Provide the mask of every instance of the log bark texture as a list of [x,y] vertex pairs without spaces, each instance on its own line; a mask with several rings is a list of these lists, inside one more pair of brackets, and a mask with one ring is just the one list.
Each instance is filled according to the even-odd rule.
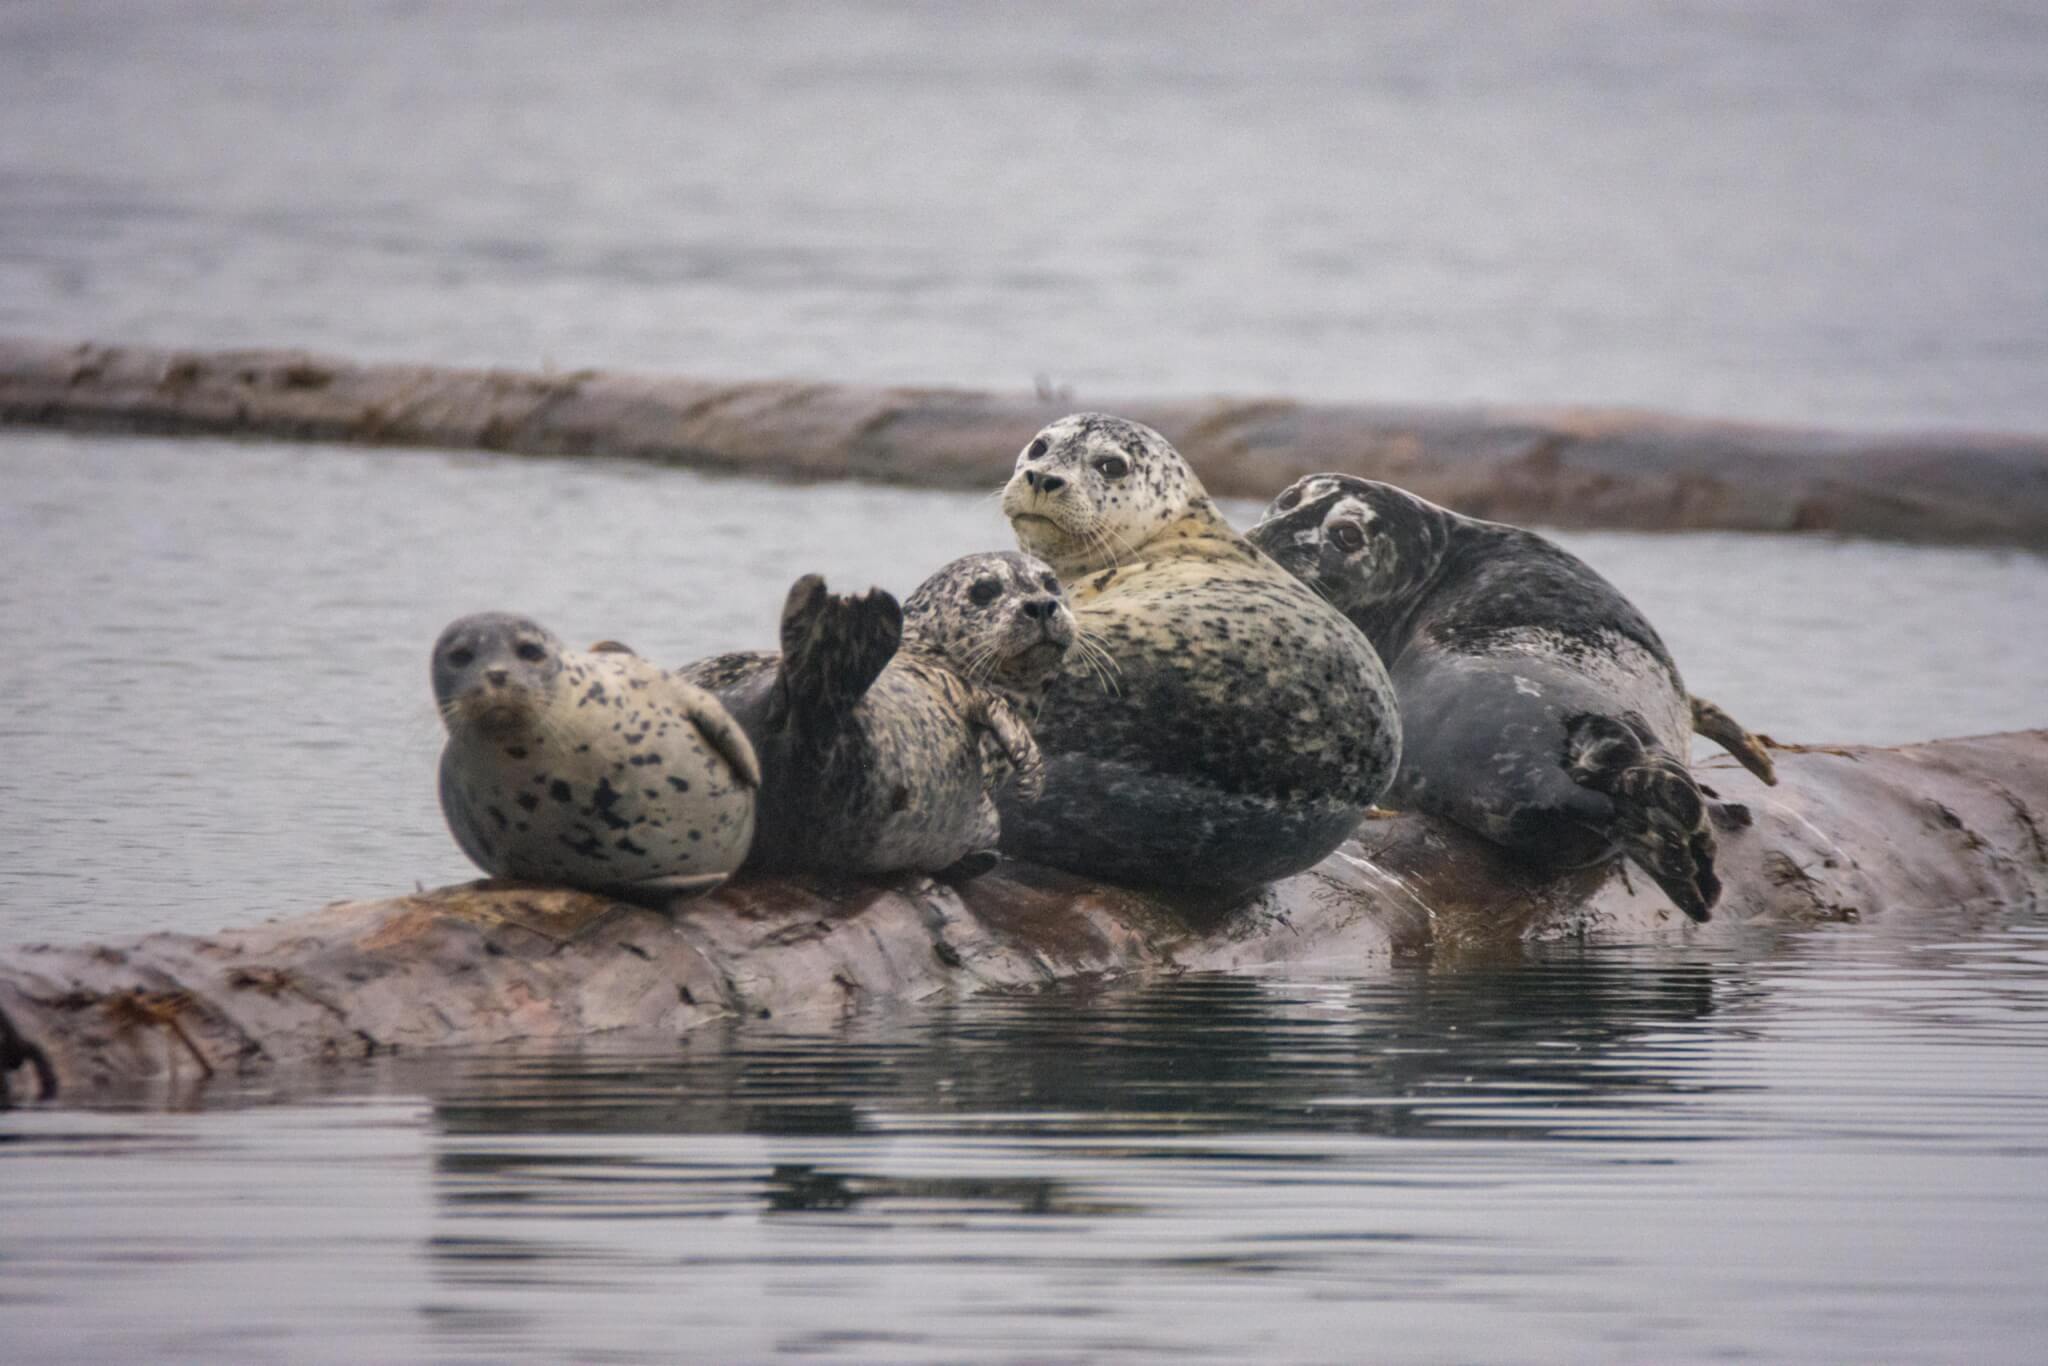
[[1308,472],[1337,471],[1388,480],[1469,515],[1566,527],[1830,532],[1893,539],[2048,548],[2048,438],[1954,434],[1880,435],[1700,420],[1584,408],[1442,408],[1228,399],[1157,401],[778,382],[725,383],[595,372],[541,374],[341,361],[293,351],[214,352],[0,340],[0,422],[131,433],[200,434],[489,450],[526,455],[626,458],[784,479],[860,479],[928,486],[990,488],[1007,475],[1016,453],[1047,420],[1079,406],[1115,411],[1156,427],[1186,454],[1214,494],[1265,499]]
[[1749,804],[1755,823],[1721,835],[1724,896],[1710,925],[1690,926],[1647,881],[1610,868],[1544,879],[1456,829],[1416,815],[1371,820],[1332,858],[1235,909],[1197,908],[1015,864],[958,890],[916,877],[880,884],[787,879],[738,881],[704,899],[655,909],[562,890],[484,882],[376,901],[337,903],[312,914],[207,936],[166,933],[118,944],[0,948],[0,1080],[19,1103],[49,1090],[81,1102],[133,1093],[134,1085],[407,1050],[678,1036],[723,1017],[830,1015],[869,998],[914,999],[948,991],[1022,989],[1077,976],[1331,961],[1364,969],[1398,955],[1509,951],[1525,940],[1578,935],[1609,941],[1713,938],[1942,907],[2028,904],[2048,892],[2048,730],[1884,749],[1779,749],[1780,786],[1768,789],[1730,763],[1702,771],[1724,798]]

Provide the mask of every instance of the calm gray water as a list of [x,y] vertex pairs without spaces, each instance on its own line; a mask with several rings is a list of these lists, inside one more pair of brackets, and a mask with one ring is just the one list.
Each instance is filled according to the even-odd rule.
[[[1691,950],[1532,948],[1524,957],[1104,985],[861,1013],[802,1035],[751,1022],[656,1053],[405,1062],[136,1098],[131,1110],[0,1116],[0,1360],[724,1360],[793,1354],[843,1360],[1668,1360],[1677,1358],[2031,1360],[2048,1331],[2048,918],[2038,911],[1938,913]],[[469,875],[438,821],[425,653],[445,618],[487,605],[524,607],[576,638],[618,635],[659,659],[770,641],[781,591],[801,571],[904,590],[951,554],[1004,543],[994,504],[977,496],[840,486],[796,489],[614,465],[15,433],[0,437],[0,696],[0,942],[205,928]],[[2048,562],[2030,556],[1753,537],[1570,537],[1660,620],[1695,685],[1762,728],[1804,739],[1890,739],[2042,722]]]
[[[2048,17],[2032,3],[1553,3],[876,5],[0,3],[0,332],[183,344],[305,344],[372,356],[1019,387],[1041,372],[1081,394],[1275,391],[1335,398],[1612,402],[1847,425],[2048,428]],[[1696,947],[1546,946],[1496,957],[1103,985],[867,1010],[801,1033],[752,1021],[644,1052],[391,1061],[0,1120],[0,1361],[737,1360],[1845,1360],[2036,1361],[2048,1326],[2048,913],[1970,907]],[[845,486],[793,489],[618,466],[6,432],[0,456],[0,943],[211,928],[469,875],[438,821],[425,652],[447,618],[500,605],[670,661],[770,640],[781,593],[800,572],[905,590],[945,558],[1008,540],[987,499]],[[1649,610],[1698,691],[1783,739],[1894,741],[2048,723],[2048,561],[2010,554],[1726,536],[1565,538]]]
[[1086,398],[1177,390],[1423,400],[1610,401],[1752,418],[2048,429],[2048,10],[2029,0],[1440,0],[1013,4],[381,3],[250,5],[233,0],[0,3],[0,332],[172,343],[278,343],[408,359],[633,366],[714,375],[1022,386],[1042,372]]

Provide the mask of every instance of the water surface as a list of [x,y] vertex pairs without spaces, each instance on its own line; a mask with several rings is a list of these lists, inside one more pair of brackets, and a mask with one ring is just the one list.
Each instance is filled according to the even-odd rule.
[[1218,391],[1420,401],[1622,402],[1732,416],[1894,427],[1933,423],[2048,431],[2048,10],[2021,0],[1627,0],[1321,0],[964,6],[929,3],[678,5],[634,1],[250,6],[228,0],[134,0],[112,5],[0,4],[0,332],[165,343],[310,345],[395,359],[633,367],[720,376],[1024,386],[1040,372],[1090,398]]
[[2048,923],[1948,919],[1822,929],[1735,951],[1538,949],[1521,962],[1408,965],[1358,976],[1203,976],[858,1012],[806,1033],[748,1021],[665,1052],[395,1064],[321,1080],[319,1092],[261,1089],[193,1113],[11,1114],[0,1126],[0,1317],[17,1360],[640,1360],[800,1357],[855,1361],[1305,1360],[2035,1360],[2048,1323],[2039,1277],[2048,1246]]

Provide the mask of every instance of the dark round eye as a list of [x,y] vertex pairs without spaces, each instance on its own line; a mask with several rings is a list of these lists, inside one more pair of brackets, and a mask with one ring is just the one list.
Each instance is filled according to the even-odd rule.
[[1365,534],[1359,526],[1350,522],[1342,522],[1330,529],[1330,539],[1345,553],[1353,553],[1362,548],[1365,542]]
[[1095,468],[1106,478],[1113,480],[1125,477],[1129,471],[1129,462],[1119,456],[1107,456],[1095,462]]
[[984,578],[976,581],[971,587],[968,596],[971,603],[977,607],[985,607],[1002,594],[1002,586],[995,578]]
[[1060,585],[1055,575],[1047,574],[1041,578],[1041,584],[1047,592],[1057,595],[1060,591]]
[[468,667],[474,660],[475,656],[474,651],[466,647],[459,647],[449,652],[446,657],[447,663],[452,667],[459,669]]
[[1027,459],[1036,460],[1044,456],[1048,449],[1048,444],[1042,437],[1033,440],[1027,448],[1025,454]]
[[1277,500],[1275,506],[1282,511],[1291,510],[1301,502],[1302,493],[1299,485],[1288,489]]
[[540,644],[530,641],[519,643],[514,653],[522,660],[529,662],[542,662],[547,656],[546,651]]

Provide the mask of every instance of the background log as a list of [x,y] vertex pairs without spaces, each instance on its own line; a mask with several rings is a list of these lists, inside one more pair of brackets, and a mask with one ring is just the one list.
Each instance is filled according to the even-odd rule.
[[1471,515],[1565,527],[1833,532],[1896,539],[2048,548],[2048,438],[1954,434],[1857,434],[1590,409],[1456,409],[1224,399],[1163,401],[775,382],[723,383],[593,372],[540,374],[393,364],[360,365],[291,351],[212,352],[0,341],[0,422],[135,433],[200,434],[493,450],[527,455],[619,457],[788,479],[848,478],[985,490],[1007,475],[1016,452],[1047,419],[1082,406],[1111,410],[1151,424],[1177,444],[1216,494],[1266,499],[1300,475],[1329,469],[1389,480]]
[[2026,904],[2048,888],[2048,730],[1885,749],[1780,749],[1781,786],[1767,789],[1730,764],[1705,771],[1722,796],[1750,804],[1755,824],[1721,837],[1725,895],[1712,924],[1692,927],[1647,882],[1608,869],[1543,880],[1453,828],[1412,815],[1368,821],[1340,853],[1234,910],[1200,909],[1017,865],[956,890],[916,877],[879,885],[811,880],[745,880],[698,901],[657,910],[561,890],[482,882],[381,901],[337,903],[313,914],[207,936],[160,933],[130,943],[0,949],[0,1038],[17,1100],[37,1093],[39,1057],[70,1100],[106,1099],[149,1079],[182,1079],[388,1051],[574,1040],[672,1038],[724,1016],[828,1015],[868,998],[914,999],[945,991],[1026,988],[1074,976],[1330,961],[1363,967],[1399,954],[1499,951],[1526,939],[1584,935],[1607,941],[1696,940],[1941,907]]

